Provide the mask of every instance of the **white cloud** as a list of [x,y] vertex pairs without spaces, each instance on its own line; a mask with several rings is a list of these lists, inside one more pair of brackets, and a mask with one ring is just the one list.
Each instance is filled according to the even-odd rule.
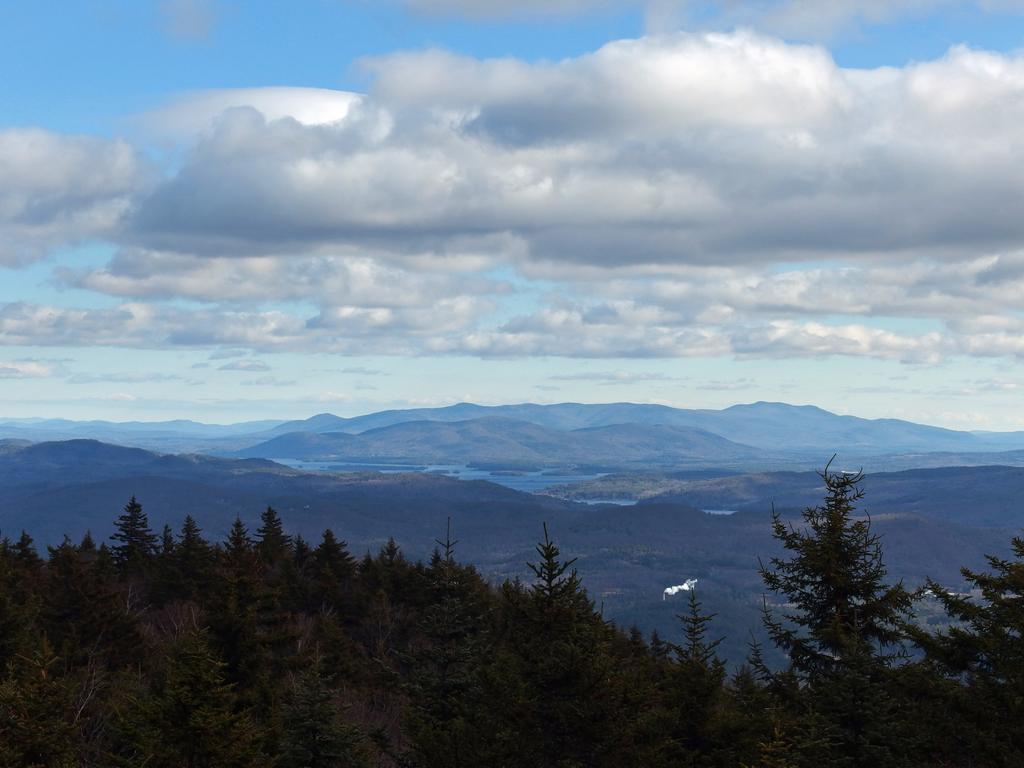
[[315,301],[324,305],[348,304],[369,307],[400,307],[431,306],[439,298],[455,295],[478,295],[506,292],[509,287],[501,282],[473,276],[425,272],[387,263],[357,250],[346,255],[314,256],[210,257],[168,252],[137,250],[121,251],[105,268],[84,270],[60,269],[56,273],[61,284],[127,298],[161,299],[179,297],[208,302]]
[[[0,307],[0,343],[211,347],[264,352],[288,350],[386,354],[559,355],[580,357],[793,356],[837,354],[930,363],[954,355],[1020,357],[1019,308],[1024,300],[1024,223],[1013,202],[1024,195],[1024,57],[955,49],[940,60],[873,72],[839,68],[824,49],[741,32],[729,34],[679,34],[613,42],[591,54],[557,62],[478,60],[432,50],[368,60],[374,86],[363,96],[312,89],[257,89],[190,95],[160,112],[175,137],[193,136],[183,160],[151,189],[139,155],[125,143],[33,132],[0,134],[16,148],[0,155],[15,158],[12,183],[0,190],[0,239],[31,244],[36,254],[61,241],[102,236],[120,247],[106,266],[56,270],[58,284],[117,297],[125,302],[115,309],[76,309],[13,303]],[[36,142],[27,162],[16,142]]]
[[225,112],[237,108],[254,108],[268,120],[291,119],[308,126],[331,124],[343,120],[362,97],[357,93],[319,88],[291,87],[258,87],[260,88],[212,89],[192,92],[178,96],[165,105],[138,118],[138,123],[152,136],[179,141],[190,141],[213,128]]
[[0,132],[0,265],[16,264],[40,257],[51,247],[85,239],[116,236],[122,221],[132,203],[146,186],[149,173],[139,154],[127,142],[92,137],[62,135],[39,129],[7,129]]
[[266,120],[256,109],[229,110],[199,142],[178,173],[142,202],[125,237],[152,251],[244,256],[348,249],[406,261],[429,254],[435,263],[469,258],[607,265],[743,263],[896,256],[912,251],[950,260],[1020,246],[1024,223],[1004,202],[1024,193],[1020,167],[1024,141],[1016,127],[1024,116],[1024,58],[956,49],[943,59],[898,70],[867,72],[840,69],[822,48],[791,45],[750,33],[670,36],[613,42],[592,54],[555,63],[469,59],[435,51],[378,58],[367,63],[375,79],[370,93],[335,123],[308,126],[290,119]]

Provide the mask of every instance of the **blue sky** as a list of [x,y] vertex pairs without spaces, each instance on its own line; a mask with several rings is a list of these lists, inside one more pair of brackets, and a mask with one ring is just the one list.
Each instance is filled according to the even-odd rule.
[[923,0],[722,3],[616,0],[465,0],[236,2],[207,0],[0,2],[0,251],[0,416],[229,421],[457,402],[638,401],[707,408],[762,399],[807,403],[866,416],[895,416],[963,428],[1024,428],[1024,216],[1024,140],[1018,128],[1024,115],[1024,3]]

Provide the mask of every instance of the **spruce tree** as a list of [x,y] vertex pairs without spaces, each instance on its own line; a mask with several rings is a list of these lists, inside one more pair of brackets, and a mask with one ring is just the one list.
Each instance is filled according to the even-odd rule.
[[312,607],[316,610],[339,611],[343,621],[352,619],[353,611],[353,581],[356,570],[355,561],[347,549],[347,543],[343,540],[339,540],[331,530],[327,529],[323,533],[321,541],[313,552]]
[[479,670],[487,651],[487,639],[484,634],[486,606],[483,597],[476,588],[475,572],[459,565],[454,558],[456,542],[452,539],[449,520],[445,541],[436,541],[440,549],[434,551],[428,571],[431,595],[418,625],[425,642],[408,658],[409,676],[407,687],[410,702],[408,724],[416,764],[428,768],[452,768],[477,762],[479,733],[475,719],[481,696]]
[[698,764],[702,761],[711,761],[713,753],[727,747],[717,737],[724,697],[725,665],[715,654],[721,639],[710,640],[706,635],[715,614],[705,614],[694,590],[690,589],[687,612],[678,616],[683,628],[683,643],[670,645],[676,656],[664,685],[668,716],[664,726],[665,741],[663,757],[669,757],[669,763]]
[[323,671],[320,659],[316,657],[312,665],[302,673],[293,676],[284,700],[282,715],[282,730],[280,768],[335,768],[342,765],[351,768],[369,765],[364,748],[365,737],[356,727],[346,721],[338,692],[332,689]]
[[143,707],[151,737],[144,741],[150,751],[146,764],[159,768],[195,767],[244,768],[269,764],[258,748],[259,734],[249,715],[239,709],[236,695],[225,677],[225,664],[219,660],[209,645],[205,632],[193,630],[175,640],[167,656],[160,686],[153,699]]
[[988,556],[989,571],[979,572],[965,568],[960,571],[971,588],[968,594],[957,594],[929,579],[927,586],[929,594],[942,603],[953,622],[947,630],[932,635],[921,629],[914,630],[914,640],[927,653],[927,666],[958,685],[931,685],[948,716],[943,719],[947,733],[957,732],[965,757],[992,766],[1020,765],[1024,759],[1024,536],[1011,539],[1012,558]]
[[214,558],[212,549],[203,537],[202,531],[191,515],[186,515],[173,551],[174,578],[178,597],[187,600],[199,600],[207,591],[211,582]]
[[528,589],[517,583],[506,583],[502,590],[503,610],[500,645],[485,673],[486,732],[492,754],[479,764],[531,765],[546,768],[569,766],[621,765],[626,758],[622,746],[631,742],[632,713],[621,713],[613,704],[621,694],[612,673],[613,661],[608,652],[611,630],[597,614],[572,566],[575,560],[562,560],[560,550],[551,540],[544,525],[544,541],[537,545],[538,562],[527,564],[536,577]]
[[78,765],[80,738],[74,723],[75,708],[74,693],[69,683],[60,673],[61,661],[53,652],[45,638],[40,638],[31,654],[20,656],[9,665],[7,679],[0,678],[0,765],[7,766],[74,768]]
[[121,575],[140,575],[149,569],[157,549],[158,540],[150,528],[148,518],[141,505],[133,494],[115,523],[117,531],[110,537],[116,544],[111,547],[111,552],[115,566]]
[[272,507],[268,506],[261,516],[261,524],[257,531],[257,548],[260,556],[265,565],[272,566],[280,562],[286,555],[291,546],[291,538],[284,533],[283,524],[278,514]]
[[871,531],[870,519],[855,516],[857,502],[863,497],[861,473],[830,472],[830,463],[820,475],[827,489],[823,505],[804,509],[801,528],[786,524],[773,510],[773,534],[787,551],[787,557],[773,557],[769,567],[761,565],[761,576],[768,589],[782,597],[786,607],[782,618],[776,616],[765,601],[764,622],[772,641],[789,656],[791,677],[806,688],[802,703],[813,709],[803,721],[808,727],[817,716],[825,722],[831,765],[874,766],[895,765],[900,740],[889,671],[904,655],[902,642],[911,604],[910,596],[901,585],[887,585],[879,536]]

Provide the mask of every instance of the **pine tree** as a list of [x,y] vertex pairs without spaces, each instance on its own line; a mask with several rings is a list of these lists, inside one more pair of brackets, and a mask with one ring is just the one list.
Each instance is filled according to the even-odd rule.
[[225,664],[215,656],[203,631],[189,631],[175,641],[168,654],[160,687],[153,699],[144,706],[147,726],[151,735],[143,743],[150,752],[146,764],[161,768],[194,767],[243,768],[268,764],[258,747],[258,732],[248,713],[239,712],[237,699],[231,685],[225,679]]
[[59,673],[60,661],[43,637],[31,655],[19,657],[11,663],[8,678],[0,681],[0,765],[9,766],[72,768],[78,765],[79,737],[74,724],[74,699],[70,685]]
[[322,671],[320,658],[315,658],[310,668],[292,678],[283,706],[283,732],[279,768],[333,768],[340,766],[355,768],[369,764],[363,747],[364,737],[358,729],[344,720],[344,707],[340,704],[338,693],[332,689]]
[[148,518],[134,494],[125,506],[122,514],[116,521],[116,532],[111,537],[112,541],[119,542],[110,548],[114,563],[121,575],[140,575],[148,570],[157,551],[157,538],[153,533],[149,525]]
[[789,554],[788,558],[774,557],[770,567],[761,566],[761,576],[768,589],[783,597],[788,609],[782,619],[776,617],[765,602],[764,623],[773,642],[790,657],[790,674],[808,689],[804,699],[832,730],[829,758],[834,765],[882,766],[895,764],[899,725],[893,715],[895,706],[890,689],[890,668],[904,656],[902,643],[911,603],[910,595],[899,585],[887,585],[879,536],[871,531],[870,519],[855,518],[856,503],[863,497],[861,473],[830,472],[828,465],[820,475],[826,486],[824,505],[805,509],[801,529],[788,525],[773,511],[773,533]]
[[291,546],[291,538],[284,533],[283,523],[273,507],[268,506],[261,516],[261,525],[257,530],[257,548],[263,563],[269,566],[275,565],[285,558]]
[[704,614],[695,590],[690,589],[687,613],[678,616],[683,628],[683,644],[670,644],[676,656],[663,687],[668,716],[663,726],[663,732],[666,738],[662,748],[662,759],[668,758],[668,764],[696,764],[706,760],[710,765],[713,752],[722,750],[729,745],[721,743],[717,731],[724,699],[725,664],[716,656],[716,649],[722,640],[708,640],[707,633],[715,614]]
[[36,573],[42,564],[42,560],[37,551],[33,539],[29,534],[23,530],[13,548],[14,557],[20,568],[27,573]]
[[927,655],[927,666],[957,685],[932,685],[933,694],[937,689],[942,710],[959,714],[943,718],[943,730],[957,734],[965,756],[987,765],[1000,766],[1019,765],[1024,754],[1024,536],[1011,539],[1012,558],[988,556],[989,572],[979,572],[964,568],[961,572],[971,587],[970,594],[955,594],[930,579],[927,585],[929,593],[941,602],[953,622],[946,631],[931,635],[921,628],[914,631],[914,639]]
[[212,579],[213,561],[213,551],[202,535],[202,531],[191,515],[186,515],[176,544],[173,551],[173,570],[177,597],[187,600],[197,600],[206,594]]
[[312,603],[310,607],[316,610],[338,611],[344,621],[351,620],[353,613],[353,581],[356,570],[355,561],[347,550],[347,543],[343,540],[339,540],[331,530],[327,529],[323,534],[321,541],[313,552]]
[[500,645],[486,671],[484,698],[489,708],[483,729],[493,753],[479,764],[533,765],[543,767],[619,765],[626,759],[622,746],[631,742],[632,713],[620,713],[613,704],[620,696],[612,671],[614,665],[608,651],[611,631],[597,613],[582,587],[572,560],[562,560],[560,550],[550,539],[545,524],[544,541],[537,545],[538,562],[527,564],[536,577],[528,589],[517,583],[506,583],[502,590],[503,612]]
[[42,628],[60,656],[73,664],[84,665],[101,653],[124,664],[138,657],[139,641],[133,616],[125,612],[112,583],[95,568],[95,551],[82,551],[65,539],[61,546],[49,548],[50,554],[46,569],[46,586],[41,592],[40,621]]
[[34,591],[25,581],[15,555],[14,545],[6,538],[0,541],[0,673],[7,669],[8,664],[20,653],[24,652],[33,629],[32,625],[36,611],[36,599]]
[[169,558],[173,555],[175,547],[175,543],[172,529],[169,525],[165,524],[162,531],[158,548],[159,555],[164,558]]
[[487,651],[484,633],[486,605],[474,582],[475,572],[460,566],[454,556],[456,541],[451,539],[450,519],[445,540],[436,542],[441,549],[434,552],[428,572],[431,592],[430,602],[423,612],[419,627],[426,642],[408,658],[409,678],[407,686],[410,702],[408,724],[416,764],[428,768],[453,768],[477,762],[479,733],[474,719],[481,697],[479,669]]

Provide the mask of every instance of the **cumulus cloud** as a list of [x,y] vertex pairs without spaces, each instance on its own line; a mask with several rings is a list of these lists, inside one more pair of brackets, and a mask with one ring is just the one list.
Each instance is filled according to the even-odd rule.
[[955,355],[1019,357],[1024,349],[1018,311],[1024,300],[1024,223],[1013,203],[1024,195],[1024,57],[955,48],[940,60],[871,71],[843,69],[819,46],[792,44],[751,32],[665,35],[613,42],[590,54],[556,62],[473,59],[433,50],[367,60],[373,87],[364,95],[306,89],[221,91],[184,97],[160,113],[176,137],[192,136],[181,161],[155,184],[128,144],[31,132],[0,134],[36,140],[35,162],[18,164],[0,194],[0,239],[44,249],[58,242],[102,236],[119,247],[107,265],[57,269],[58,284],[118,297],[121,307],[92,310],[11,303],[0,307],[0,343],[74,344],[498,356],[648,357],[852,355],[928,364]]
[[116,237],[120,226],[132,203],[143,190],[150,176],[145,163],[137,151],[124,141],[82,136],[70,136],[39,129],[8,129],[0,132],[0,265],[12,265],[41,257],[51,247],[93,238]]
[[305,125],[325,125],[343,120],[362,97],[355,93],[330,89],[280,86],[269,87],[226,89],[210,89],[179,95],[166,104],[137,118],[138,124],[150,134],[165,139],[190,142],[202,134],[213,129],[224,113],[232,109],[243,108],[254,109],[270,121],[288,118]]
[[335,123],[308,125],[291,118],[269,120],[253,107],[230,110],[201,138],[178,172],[140,203],[124,236],[153,251],[245,256],[333,249],[365,249],[396,261],[430,253],[436,261],[484,256],[507,261],[606,265],[741,263],[900,256],[912,250],[950,259],[1015,247],[1024,235],[1024,222],[1003,202],[1024,193],[1019,167],[1024,143],[1016,127],[1024,115],[1024,58],[955,49],[945,58],[897,70],[861,71],[840,69],[825,51],[744,32],[733,34],[682,34],[613,42],[588,55],[553,63],[471,59],[437,51],[395,55],[367,61],[374,87]]
[[[131,302],[112,308],[72,308],[17,302],[0,305],[0,346],[119,347],[157,349],[180,348],[241,347],[261,352],[327,352],[343,354],[381,354],[410,355],[425,352],[427,347],[443,347],[467,329],[458,323],[469,319],[458,314],[459,308],[441,304],[434,313],[422,308],[377,311],[339,307],[312,316],[275,310],[244,310],[209,307],[188,309],[162,304]],[[259,362],[237,361],[222,367],[227,370],[265,370]],[[454,317],[446,313],[450,309],[455,312]]]
[[169,252],[130,249],[121,252],[103,268],[82,270],[57,269],[57,278],[64,285],[127,298],[162,299],[180,297],[209,302],[314,301],[324,305],[357,304],[366,307],[400,307],[431,306],[439,298],[460,294],[477,296],[508,291],[508,286],[502,282],[471,275],[428,273],[385,263],[362,252],[352,252],[346,255],[315,256],[211,257]]

